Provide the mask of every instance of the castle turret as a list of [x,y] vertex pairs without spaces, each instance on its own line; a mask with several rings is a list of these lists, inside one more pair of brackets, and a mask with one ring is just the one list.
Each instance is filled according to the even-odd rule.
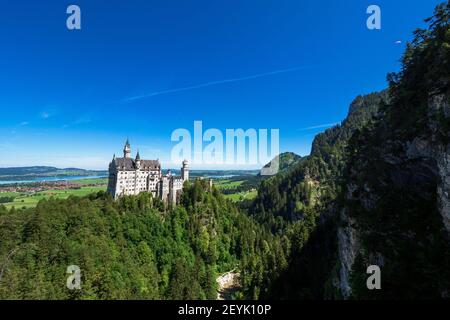
[[109,165],[108,171],[109,175],[108,179],[107,192],[113,196],[114,197],[116,197],[115,191],[116,189],[115,187],[117,183],[117,174],[116,169],[117,171],[116,164],[116,157],[114,153],[112,160]]
[[181,175],[183,182],[188,181],[189,179],[189,173],[188,162],[189,161],[185,160],[182,162]]
[[140,168],[141,160],[139,152],[139,150],[136,155],[135,162],[136,168],[138,169]]
[[131,149],[130,144],[128,139],[127,139],[123,150],[124,156],[124,158],[130,158],[131,153]]

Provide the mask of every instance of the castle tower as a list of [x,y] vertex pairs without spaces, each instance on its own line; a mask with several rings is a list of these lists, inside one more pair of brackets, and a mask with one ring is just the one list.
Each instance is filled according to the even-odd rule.
[[189,173],[188,162],[189,161],[185,160],[182,162],[181,175],[183,182],[188,181],[189,179]]
[[140,169],[141,160],[139,152],[139,150],[136,155],[135,162],[137,170],[138,169]]
[[127,139],[123,150],[124,156],[124,158],[130,158],[131,153],[131,149],[130,144],[128,138]]
[[116,187],[117,181],[116,162],[116,157],[114,153],[113,158],[109,165],[108,172],[109,174],[108,179],[107,192],[112,195],[112,197],[116,198]]

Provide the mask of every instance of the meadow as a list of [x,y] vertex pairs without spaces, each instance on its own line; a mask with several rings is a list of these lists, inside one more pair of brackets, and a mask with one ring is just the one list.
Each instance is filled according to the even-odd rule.
[[99,191],[105,191],[107,186],[84,186],[79,189],[52,190],[48,190],[35,193],[24,193],[8,192],[0,193],[0,196],[4,197],[11,196],[15,197],[13,202],[2,203],[8,209],[13,207],[18,208],[26,208],[35,207],[39,201],[43,199],[47,199],[52,197],[60,199],[65,199],[71,196],[75,196],[82,197],[92,193],[95,193]]
[[253,188],[249,189],[243,188],[243,184],[247,181],[245,180],[223,179],[218,179],[213,181],[216,188],[220,190],[224,195],[224,197],[236,202],[244,200],[249,200],[254,199],[257,195],[257,190]]
[[[107,178],[95,178],[93,179],[83,179],[71,181],[82,186],[78,189],[66,189],[62,190],[58,189],[41,191],[35,193],[17,192],[4,192],[0,193],[0,197],[14,197],[14,201],[3,203],[4,206],[9,209],[13,207],[17,208],[28,208],[35,207],[40,200],[44,199],[48,199],[52,197],[60,199],[65,199],[71,196],[75,196],[82,197],[100,191],[106,191]],[[244,184],[246,180],[222,179],[214,179],[214,185],[224,193],[224,197],[236,202],[244,200],[250,200],[256,197],[257,193],[256,189],[247,190],[240,188]]]
[[251,190],[249,191],[245,191],[236,193],[228,194],[224,195],[224,197],[231,200],[235,202],[254,199],[257,195],[257,190]]
[[244,182],[244,180],[240,180],[236,181],[231,179],[216,179],[218,180],[214,180],[214,185],[220,190],[229,189],[233,189],[243,184]]

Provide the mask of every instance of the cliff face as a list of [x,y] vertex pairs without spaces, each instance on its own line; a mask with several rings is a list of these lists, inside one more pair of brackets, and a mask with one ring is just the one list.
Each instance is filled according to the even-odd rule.
[[[450,140],[450,131],[446,130],[448,128],[442,128],[445,124],[446,120],[450,119],[450,96],[445,94],[440,94],[430,98],[428,103],[429,109],[428,108],[429,127],[432,133],[430,144],[431,146],[429,154],[436,161],[438,173],[438,181],[437,190],[439,209],[441,215],[445,226],[450,235],[450,149],[450,143],[447,142]],[[444,139],[439,138],[442,135]],[[438,142],[443,141],[442,144]]]
[[[396,298],[412,296],[431,298],[446,295],[450,286],[450,278],[447,270],[450,266],[449,237],[450,233],[449,224],[450,209],[449,202],[450,146],[448,142],[449,132],[443,126],[450,117],[448,94],[439,94],[428,98],[426,111],[419,121],[425,120],[426,126],[415,134],[392,126],[391,110],[387,110],[382,120],[373,127],[355,136],[350,145],[350,153],[346,176],[346,194],[338,228],[339,274],[335,282],[343,297],[372,298]],[[365,269],[372,264],[380,265],[386,289],[381,292],[371,292],[365,288]],[[437,276],[430,276],[428,272],[437,272]],[[409,284],[416,279],[420,284]]]
[[340,218],[342,225],[337,229],[338,249],[339,269],[339,273],[334,280],[334,284],[340,292],[343,298],[346,299],[351,295],[350,274],[352,268],[359,250],[360,250],[360,241],[357,232],[357,228],[355,220],[348,217],[346,214],[344,209],[341,213]]
[[[306,212],[314,212],[318,217],[318,226],[327,225],[312,231],[311,236],[304,246],[292,253],[291,264],[288,271],[270,294],[277,297],[290,298],[294,297],[344,299],[378,299],[441,298],[450,296],[450,238],[449,219],[450,127],[449,96],[447,92],[421,96],[405,110],[403,103],[388,97],[386,91],[356,98],[350,107],[349,114],[341,125],[326,131],[315,139],[314,152],[288,174],[276,177],[263,186],[257,200],[258,209],[290,221],[302,222]],[[367,268],[372,264],[381,268],[382,290],[369,291],[366,286]],[[312,202],[303,188],[311,177],[317,182],[312,188],[318,199]],[[311,265],[322,265],[321,269],[312,271]],[[318,277],[314,281],[308,280],[314,276]]]
[[[388,75],[390,103],[380,108],[378,119],[353,135],[349,144],[344,173],[342,212],[338,239],[340,273],[335,282],[344,298],[377,299],[424,298],[446,298],[450,297],[450,199],[449,201],[450,119],[450,1],[438,6],[433,17],[427,20],[429,24],[428,30],[416,30],[414,39],[408,46],[402,60],[403,66],[399,73]],[[366,286],[366,267],[373,264],[381,266],[382,290],[369,291]]]
[[440,206],[439,205],[440,212],[443,218],[444,223],[448,232],[450,233],[450,196],[449,198],[450,190],[450,147],[448,144],[445,149],[441,150],[438,154],[438,159],[437,157],[440,180],[438,187],[438,199]]
[[[413,41],[407,45],[400,72],[388,75],[389,89],[383,92],[357,97],[351,105],[348,116],[340,125],[326,131],[315,138],[311,155],[302,160],[293,170],[263,183],[258,193],[253,213],[278,233],[291,230],[288,234],[295,248],[291,253],[289,271],[273,296],[341,299],[421,299],[450,298],[450,52],[450,0],[436,8],[434,16],[428,20],[429,29],[415,31]],[[367,268],[370,264],[380,266],[382,290],[367,290]],[[316,223],[308,226],[304,218],[315,216]],[[315,181],[314,185],[307,184],[309,178]]]

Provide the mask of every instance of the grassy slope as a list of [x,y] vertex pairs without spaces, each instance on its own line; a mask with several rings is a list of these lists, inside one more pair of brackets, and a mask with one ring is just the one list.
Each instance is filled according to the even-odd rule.
[[225,198],[230,199],[235,202],[243,200],[250,200],[256,198],[257,194],[257,191],[255,190],[251,191],[249,191],[236,193],[232,194],[224,195]]
[[217,179],[219,180],[214,180],[214,184],[219,190],[228,189],[232,189],[241,185],[245,182],[243,181],[235,181],[227,179]]
[[78,196],[80,197],[88,195],[88,194],[106,190],[106,186],[91,186],[89,187],[82,187],[79,189],[55,190],[50,190],[39,192],[35,194],[30,195],[22,193],[6,192],[8,193],[0,193],[1,196],[15,196],[14,202],[4,203],[5,207],[9,208],[14,207],[18,208],[27,207],[25,208],[35,207],[40,200],[47,198],[54,197],[60,199],[65,199],[71,196]]
[[[236,202],[243,200],[249,200],[253,199],[257,196],[257,192],[256,190],[252,190],[250,191],[245,191],[228,194],[225,194],[224,197],[233,201]],[[225,190],[234,189],[242,185],[245,181],[243,180],[235,181],[228,179],[219,179],[214,181],[214,184],[217,189],[221,190]]]
[[[71,196],[78,196],[80,197],[85,196],[91,193],[95,193],[99,191],[105,191],[106,189],[107,178],[99,178],[97,179],[83,179],[71,181],[73,183],[77,183],[81,185],[81,189],[51,190],[44,191],[32,194],[9,192],[0,193],[0,196],[11,196],[16,197],[13,202],[6,203],[4,204],[8,209],[12,207],[20,208],[24,207],[28,208],[35,207],[41,199],[53,197],[60,199],[65,199]],[[220,190],[233,189],[241,185],[246,181],[243,180],[235,181],[228,179],[219,179],[214,181],[215,186]],[[225,197],[237,202],[244,199],[249,200],[255,198],[257,194],[256,190],[251,191],[246,191],[225,195]]]

